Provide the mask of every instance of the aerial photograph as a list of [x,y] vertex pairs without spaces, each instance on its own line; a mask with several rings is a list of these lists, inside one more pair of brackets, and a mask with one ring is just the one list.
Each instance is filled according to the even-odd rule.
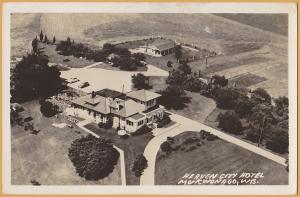
[[229,13],[68,13],[11,13],[10,18],[10,101],[11,185],[42,186],[92,185],[137,186],[196,185],[200,187],[204,185],[289,185],[289,113],[288,70],[288,14]]

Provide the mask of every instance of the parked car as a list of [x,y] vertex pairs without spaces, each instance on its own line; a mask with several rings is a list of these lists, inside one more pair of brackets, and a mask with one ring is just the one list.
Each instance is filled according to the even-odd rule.
[[70,83],[74,83],[80,81],[78,78],[71,78],[69,82]]
[[70,128],[74,128],[75,127],[71,124],[66,125]]
[[81,88],[84,88],[89,86],[90,84],[88,82],[84,82],[82,83],[77,87]]

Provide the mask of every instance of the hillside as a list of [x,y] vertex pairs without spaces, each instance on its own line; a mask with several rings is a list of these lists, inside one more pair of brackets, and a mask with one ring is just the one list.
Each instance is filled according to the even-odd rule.
[[216,14],[217,16],[221,16],[232,20],[258,28],[268,31],[286,36],[288,35],[288,15],[286,14],[229,14],[225,13],[227,14]]
[[[219,52],[221,56],[209,60],[210,66],[209,73],[218,72],[227,76],[232,77],[232,73],[230,69],[239,69],[238,75],[243,74],[243,69],[268,79],[257,86],[266,88],[273,96],[283,95],[287,95],[287,37],[237,22],[223,17],[210,14],[106,14],[100,14],[96,13],[90,14],[77,14],[42,14],[40,18],[36,17],[32,19],[33,23],[40,27],[50,38],[54,35],[59,39],[64,39],[69,36],[76,41],[86,42],[97,47],[106,42],[111,41],[136,38],[141,38],[145,36],[165,36],[173,39],[177,41],[198,45],[199,47]],[[19,35],[13,30],[14,38],[18,37],[26,41],[34,34],[25,34]],[[193,68],[203,69],[203,61],[193,63]],[[17,28],[22,28],[19,22]],[[26,24],[22,27],[27,29]],[[275,84],[273,82],[281,82]]]

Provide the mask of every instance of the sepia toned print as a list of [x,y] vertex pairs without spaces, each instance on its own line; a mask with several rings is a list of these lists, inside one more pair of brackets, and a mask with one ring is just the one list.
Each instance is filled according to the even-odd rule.
[[207,186],[234,186],[239,189],[245,186],[288,186],[292,184],[290,171],[291,161],[291,147],[296,146],[290,137],[296,135],[296,130],[291,130],[291,95],[289,70],[291,66],[289,58],[289,13],[232,13],[226,13],[163,13],[89,12],[81,13],[19,12],[10,14],[10,110],[10,186],[32,186],[32,190],[45,186],[137,186],[177,186],[203,189]]

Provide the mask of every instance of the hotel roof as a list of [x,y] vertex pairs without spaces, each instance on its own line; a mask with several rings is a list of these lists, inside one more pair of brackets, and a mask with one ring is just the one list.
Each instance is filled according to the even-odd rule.
[[71,101],[74,104],[79,105],[86,108],[94,111],[99,112],[103,114],[109,114],[110,112],[109,108],[108,107],[107,108],[108,104],[105,98],[101,96],[97,96],[94,98],[93,99],[89,93],[88,95],[81,97],[80,97],[76,99]]
[[146,102],[147,101],[160,97],[161,95],[157,93],[142,89],[143,90],[132,91],[128,93],[127,94],[128,97],[142,101]]
[[125,98],[125,94],[122,93],[117,91],[106,88],[101,90],[100,90],[96,92],[96,94],[104,97],[115,98],[119,98],[123,99]]
[[144,110],[145,109],[144,106],[130,99],[125,101],[124,102],[123,108],[118,111],[117,114],[123,117],[128,117],[138,113]]

